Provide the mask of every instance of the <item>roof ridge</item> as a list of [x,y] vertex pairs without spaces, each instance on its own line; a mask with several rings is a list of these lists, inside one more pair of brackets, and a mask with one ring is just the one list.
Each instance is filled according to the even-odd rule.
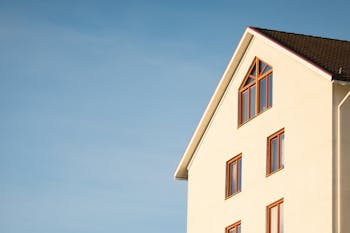
[[301,36],[311,37],[313,38],[320,39],[331,40],[341,42],[350,43],[350,41],[338,39],[326,37],[320,36],[310,35],[298,33],[288,32],[280,30],[275,30],[264,28],[257,27],[251,26],[247,26],[250,28],[256,31],[264,31],[275,32],[288,34],[292,35]]

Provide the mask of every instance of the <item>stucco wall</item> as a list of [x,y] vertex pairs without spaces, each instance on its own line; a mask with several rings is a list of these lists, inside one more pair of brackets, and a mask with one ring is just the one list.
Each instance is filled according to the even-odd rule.
[[[242,232],[249,233],[266,232],[266,206],[280,198],[284,197],[285,225],[285,232],[291,232],[308,233],[313,232],[332,233],[332,82],[320,76],[281,51],[257,39],[253,39],[224,96],[189,166],[188,187],[188,233],[205,233],[224,232],[225,227],[239,220],[242,221]],[[273,107],[259,115],[242,126],[238,128],[238,89],[255,56],[270,64],[273,68]],[[267,137],[281,128],[285,128],[285,165],[284,169],[266,178],[266,143]],[[242,160],[242,191],[225,201],[225,167],[226,161],[240,153],[244,154]]]

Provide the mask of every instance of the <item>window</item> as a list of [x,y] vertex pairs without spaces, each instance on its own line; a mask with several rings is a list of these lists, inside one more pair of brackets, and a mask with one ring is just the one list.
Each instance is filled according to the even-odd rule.
[[240,125],[246,122],[253,117],[259,113],[267,109],[272,106],[272,67],[267,64],[261,60],[256,57],[247,75],[242,83],[240,88],[239,101],[239,123]]
[[280,130],[269,137],[268,136],[267,145],[267,175],[269,175],[283,168],[284,166],[284,129]]
[[229,160],[226,164],[226,198],[227,198],[241,191],[241,178],[242,158],[242,154],[240,154]]
[[283,203],[283,199],[281,199],[277,201],[268,206],[267,207],[267,233],[283,233],[284,231],[284,222]]
[[225,233],[241,233],[241,221],[237,222],[227,227],[226,226]]

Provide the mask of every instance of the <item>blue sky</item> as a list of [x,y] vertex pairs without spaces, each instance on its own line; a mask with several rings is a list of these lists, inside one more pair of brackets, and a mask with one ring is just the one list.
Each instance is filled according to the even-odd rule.
[[293,32],[350,40],[348,1],[190,1],[89,1],[0,1],[0,202],[0,233],[84,233],[133,232],[166,233],[186,232],[186,182],[173,180],[173,172],[246,26],[250,25]]

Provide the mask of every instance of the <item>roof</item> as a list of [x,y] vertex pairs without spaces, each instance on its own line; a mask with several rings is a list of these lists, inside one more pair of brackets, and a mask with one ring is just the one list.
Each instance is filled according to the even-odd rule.
[[350,81],[350,41],[339,40],[313,36],[291,33],[284,32],[253,27],[251,28],[276,42],[316,65],[332,74],[334,80]]
[[175,174],[176,179],[188,179],[188,168],[194,158],[198,147],[203,137],[220,102],[226,91],[229,84],[234,77],[234,74],[242,59],[253,37],[261,39],[275,48],[283,51],[317,73],[329,80],[336,80],[350,82],[350,42],[346,41],[305,35],[265,29],[254,27],[248,27],[245,31],[213,95],[188,145],[176,169]]

